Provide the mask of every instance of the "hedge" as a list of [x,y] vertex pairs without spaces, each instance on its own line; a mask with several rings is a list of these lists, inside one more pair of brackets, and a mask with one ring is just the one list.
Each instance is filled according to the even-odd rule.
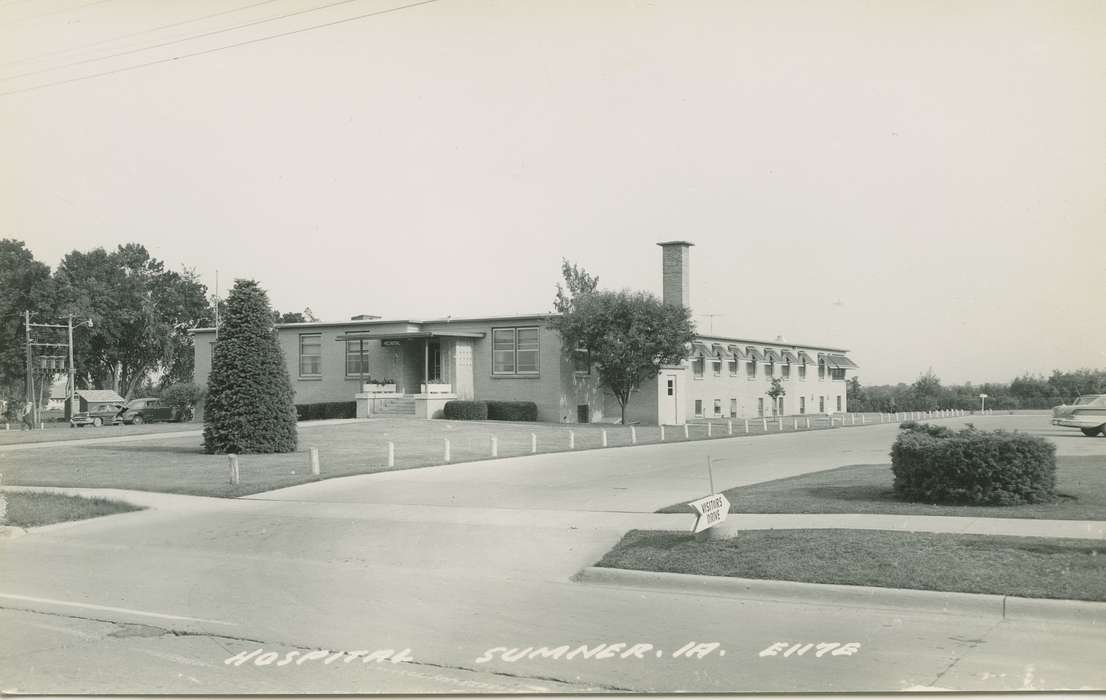
[[356,418],[356,401],[347,402],[330,402],[306,404],[296,404],[296,410],[299,421],[345,418]]
[[487,416],[489,420],[517,421],[536,422],[538,414],[536,403],[528,401],[487,401]]
[[1010,505],[1051,502],[1055,497],[1056,469],[1054,445],[1043,438],[1016,432],[997,431],[987,432],[970,428],[956,432],[922,424],[913,424],[901,431],[892,448],[892,465],[895,495],[902,500],[935,504]]
[[488,402],[480,401],[472,401],[452,400],[447,402],[443,408],[443,415],[445,419],[462,420],[487,420],[489,411]]

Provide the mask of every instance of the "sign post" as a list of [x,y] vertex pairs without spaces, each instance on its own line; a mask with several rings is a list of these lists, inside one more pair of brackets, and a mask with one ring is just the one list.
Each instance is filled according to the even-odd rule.
[[711,529],[725,521],[731,505],[725,495],[718,493],[699,499],[688,504],[697,512],[698,516],[692,531],[696,534],[703,533],[706,539],[716,539],[720,537],[718,531]]

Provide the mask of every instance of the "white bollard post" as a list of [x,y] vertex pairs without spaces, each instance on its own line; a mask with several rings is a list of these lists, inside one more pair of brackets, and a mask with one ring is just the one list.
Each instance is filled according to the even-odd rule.
[[45,430],[45,427],[44,422],[40,422],[40,430]]
[[798,421],[796,417],[794,420],[793,418],[793,430],[798,430]]
[[708,422],[707,427],[708,425],[707,431],[707,435],[708,437],[712,437],[712,423]]
[[388,440],[387,445],[387,466],[390,468],[395,466],[395,447],[394,442]]
[[782,416],[778,418],[778,430],[782,432],[784,428],[784,422]]
[[727,422],[728,432],[729,436],[733,434],[733,421],[731,420]]
[[318,448],[312,447],[309,450],[309,463],[310,473],[316,476],[320,475],[320,468]]
[[660,442],[664,442],[665,440],[665,432],[664,425],[660,425]]
[[768,431],[767,419],[763,417],[762,422],[763,431],[766,432]]
[[807,417],[806,420],[806,428],[809,429],[811,428],[811,421],[810,417]]
[[490,447],[491,457],[498,457],[498,441],[496,436],[492,435],[490,438]]
[[607,432],[604,428],[601,431],[601,447],[608,447],[608,439]]
[[238,485],[240,482],[240,477],[238,459],[237,454],[228,454],[229,480],[231,485]]
[[749,422],[747,418],[744,421],[744,432],[749,435],[750,429]]
[[444,438],[444,444],[443,459],[444,463],[449,463],[451,460],[451,444],[449,438]]
[[866,424],[866,414],[862,414],[861,419],[862,425]]
[[689,439],[689,427],[687,423],[685,423],[683,427],[684,427],[684,431],[685,439]]
[[532,454],[537,452],[537,437],[535,433],[531,433],[531,452]]
[[636,430],[636,426],[631,426],[630,430],[631,432],[631,444],[637,444]]
[[851,414],[851,425],[855,425],[856,423],[856,414]]
[[574,451],[575,447],[575,439],[574,432],[570,430],[569,433],[569,449]]

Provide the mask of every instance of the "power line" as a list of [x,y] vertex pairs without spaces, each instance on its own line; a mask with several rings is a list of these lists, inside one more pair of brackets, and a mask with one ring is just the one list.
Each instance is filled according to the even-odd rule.
[[216,30],[204,32],[181,38],[94,58],[88,58],[57,66],[38,69],[0,78],[0,82],[48,72],[52,72],[75,66],[101,61],[185,42],[229,32],[287,18],[331,8],[338,6],[361,1],[359,0],[339,0],[335,2],[248,22]]
[[103,72],[0,93],[1,97],[63,85],[138,69],[151,66],[208,54],[228,49],[236,48],[265,41],[338,25],[371,17],[397,12],[416,7],[435,3],[441,0],[422,0],[416,2],[363,14],[351,17],[257,38],[219,47],[204,50]]
[[45,52],[34,56],[26,57],[4,62],[0,62],[0,66],[5,66],[34,61],[54,55],[73,52],[140,35],[172,28],[224,15],[242,11],[274,2],[279,0],[263,0],[259,2],[177,22],[121,35],[73,47],[63,48]]

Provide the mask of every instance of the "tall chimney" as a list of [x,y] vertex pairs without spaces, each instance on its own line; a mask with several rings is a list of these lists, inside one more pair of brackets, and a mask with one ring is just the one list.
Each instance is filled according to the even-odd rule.
[[667,304],[679,305],[690,309],[690,289],[689,250],[693,243],[685,241],[668,241],[657,244],[663,249],[662,270],[662,301]]

